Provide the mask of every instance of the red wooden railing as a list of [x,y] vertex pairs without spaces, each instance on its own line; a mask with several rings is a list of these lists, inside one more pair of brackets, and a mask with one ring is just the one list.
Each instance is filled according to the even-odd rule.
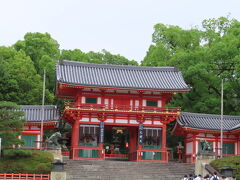
[[[103,159],[105,158],[105,154],[104,150],[100,147],[99,146],[95,147],[85,146],[80,146],[78,147],[72,148],[71,151],[71,155],[73,159]],[[89,158],[91,157],[87,158],[83,157],[79,157],[79,153],[78,153],[80,149],[93,150],[98,150],[98,157],[96,158]]]
[[32,180],[50,180],[50,174],[23,174],[7,173],[0,173],[0,179],[17,179]]
[[105,154],[105,157],[108,158],[128,158],[128,154]]
[[113,110],[128,111],[137,111],[146,112],[163,113],[175,113],[180,111],[180,108],[178,107],[152,107],[140,106],[136,107],[132,106],[114,105],[110,105],[92,104],[77,104],[74,102],[70,102],[72,103],[66,103],[66,109],[71,108],[77,108],[80,110],[90,110],[88,109],[95,110],[110,110],[115,111]]
[[63,151],[61,154],[64,156],[69,156],[70,154],[70,152],[68,151]]

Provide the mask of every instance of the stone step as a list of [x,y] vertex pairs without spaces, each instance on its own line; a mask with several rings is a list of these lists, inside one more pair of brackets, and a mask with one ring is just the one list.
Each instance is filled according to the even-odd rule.
[[65,165],[65,169],[67,173],[67,180],[82,179],[87,180],[92,179],[97,180],[95,179],[104,180],[136,180],[134,179],[141,180],[156,180],[154,179],[163,180],[177,180],[182,178],[186,174],[193,173],[194,169],[193,165],[189,164],[185,164],[173,162],[166,163],[154,162],[139,162],[123,161],[115,160],[117,161],[109,160],[70,160],[65,158],[64,160],[67,164]]

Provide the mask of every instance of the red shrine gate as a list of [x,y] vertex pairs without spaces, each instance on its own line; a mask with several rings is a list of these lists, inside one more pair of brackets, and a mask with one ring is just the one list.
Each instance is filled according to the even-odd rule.
[[123,66],[103,65],[64,61],[60,61],[57,67],[57,97],[73,99],[73,102],[66,105],[62,118],[72,125],[71,153],[70,155],[72,159],[80,159],[84,158],[91,159],[105,159],[104,140],[104,133],[105,127],[116,126],[127,127],[129,132],[129,143],[128,141],[129,151],[128,158],[132,161],[168,161],[168,155],[166,147],[166,125],[177,118],[180,113],[180,108],[166,108],[165,105],[172,97],[176,92],[186,92],[190,89],[184,82],[180,73],[176,68],[167,67],[165,68],[153,68],[130,66]]

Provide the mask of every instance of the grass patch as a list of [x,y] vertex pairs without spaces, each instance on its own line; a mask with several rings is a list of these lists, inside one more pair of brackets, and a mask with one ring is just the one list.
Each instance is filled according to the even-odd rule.
[[226,166],[236,169],[235,171],[234,169],[234,176],[235,176],[240,180],[240,156],[231,156],[229,157],[225,157],[221,159],[217,159],[211,162],[210,165],[212,166],[220,172],[220,169],[224,167],[225,166]]
[[0,172],[5,173],[18,173],[39,174],[49,174],[51,171],[53,167],[52,163],[53,161],[53,155],[50,153],[42,151],[36,150],[28,150],[16,149],[14,150],[4,150],[6,151],[4,157],[0,159]]

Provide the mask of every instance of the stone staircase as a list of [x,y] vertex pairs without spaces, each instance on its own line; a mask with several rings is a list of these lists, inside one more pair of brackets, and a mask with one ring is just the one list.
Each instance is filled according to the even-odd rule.
[[194,172],[194,165],[190,164],[179,163],[173,162],[166,163],[154,162],[133,162],[129,161],[109,160],[70,160],[65,157],[64,162],[68,163],[63,167],[67,173],[67,180],[90,180],[88,179],[95,180],[146,180],[180,180],[185,174],[189,174]]

